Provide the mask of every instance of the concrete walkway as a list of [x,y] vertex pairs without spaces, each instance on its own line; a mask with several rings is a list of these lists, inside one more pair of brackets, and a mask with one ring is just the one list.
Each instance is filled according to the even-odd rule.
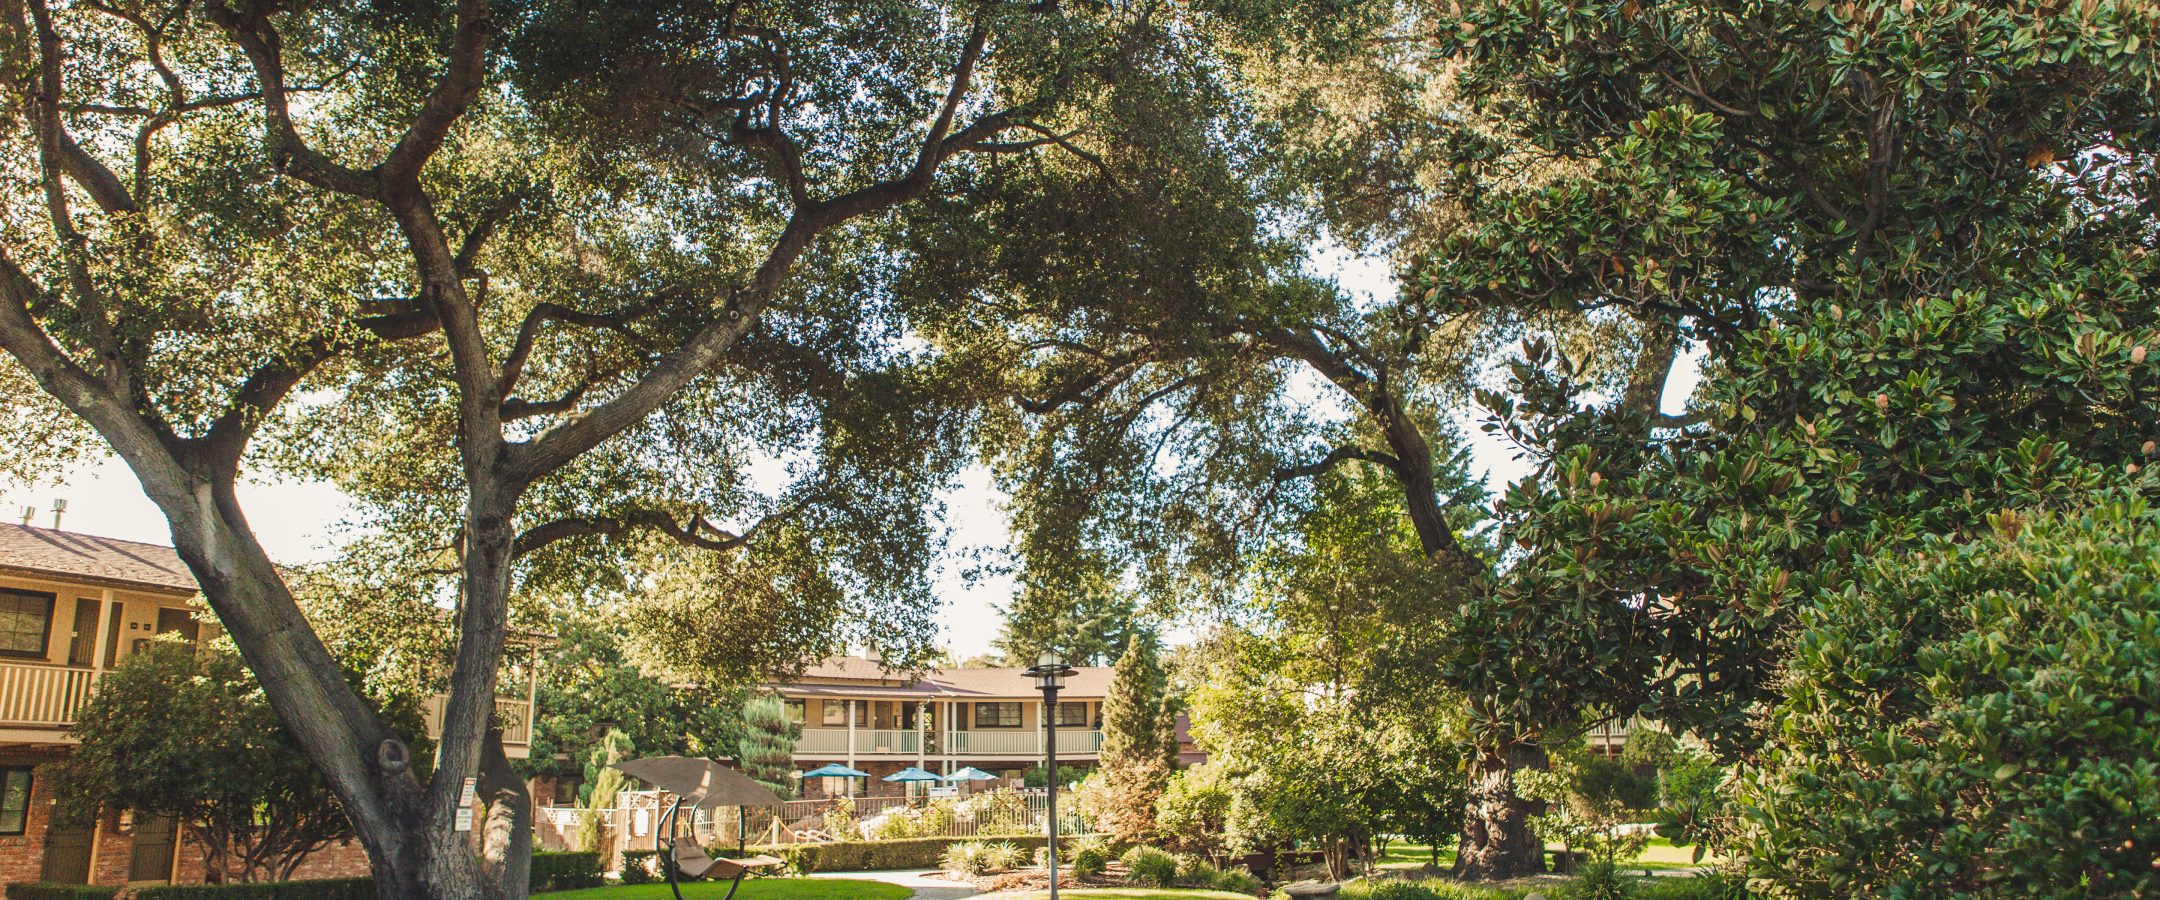
[[894,884],[907,887],[913,891],[913,900],[960,900],[981,895],[973,886],[932,876],[931,870],[912,869],[862,872],[815,872],[809,877],[820,878],[870,880]]

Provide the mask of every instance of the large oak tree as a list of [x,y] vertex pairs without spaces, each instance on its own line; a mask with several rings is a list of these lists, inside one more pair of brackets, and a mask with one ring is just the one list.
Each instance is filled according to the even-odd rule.
[[[171,524],[173,543],[294,737],[327,778],[367,849],[383,897],[523,896],[526,801],[489,731],[515,584],[525,576],[573,583],[589,565],[617,566],[661,540],[711,554],[662,568],[664,642],[679,650],[741,648],[690,662],[728,673],[800,660],[830,646],[833,600],[868,596],[903,620],[922,610],[921,566],[935,546],[934,495],[968,414],[969,341],[943,339],[955,302],[939,285],[1015,225],[1054,235],[1066,221],[1009,222],[969,214],[979,199],[1051,184],[1117,198],[1074,215],[1114,218],[1155,200],[1103,186],[1100,160],[1118,147],[1143,147],[1174,177],[1186,155],[1220,136],[1203,101],[1211,71],[1169,51],[1194,23],[1163,4],[862,2],[321,4],[236,0],[1,2],[0,344],[39,387],[126,463]],[[439,760],[430,779],[417,778],[407,742],[349,685],[251,528],[233,485],[255,465],[333,477],[425,574],[431,558],[456,613]],[[493,807],[481,858],[451,826],[462,781],[480,776]],[[50,404],[17,401],[9,411],[50,423]],[[752,471],[779,472],[782,488],[759,488]]]

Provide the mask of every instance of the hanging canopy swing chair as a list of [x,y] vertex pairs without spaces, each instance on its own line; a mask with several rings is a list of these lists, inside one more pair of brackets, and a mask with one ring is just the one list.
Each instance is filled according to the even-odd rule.
[[[690,840],[677,841],[684,806],[694,813],[699,807],[778,807],[784,805],[771,789],[734,770],[707,759],[673,756],[622,761],[613,767],[670,794],[673,799],[658,818],[656,836],[666,839],[657,859],[677,900],[683,900],[678,879],[732,878],[725,900],[732,900],[744,877],[753,871],[783,865],[783,860],[767,855],[729,859],[712,859],[691,835]],[[739,842],[738,857],[746,848]]]

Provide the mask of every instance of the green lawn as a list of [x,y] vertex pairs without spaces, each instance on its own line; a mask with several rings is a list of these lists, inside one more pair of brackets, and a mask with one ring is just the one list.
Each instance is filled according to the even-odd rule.
[[[913,893],[910,889],[897,885],[862,880],[811,878],[758,878],[744,881],[736,896],[738,900],[905,900]],[[537,894],[550,900],[657,900],[672,897],[668,884],[661,882],[638,885],[603,887]],[[695,882],[682,885],[685,900],[716,900],[726,895],[728,884],[724,882]]]
[[[1390,841],[1381,855],[1380,864],[1382,868],[1416,868],[1432,861],[1429,845],[1412,843],[1404,841]],[[1444,869],[1451,866],[1454,860],[1454,848],[1452,844],[1440,848],[1438,865]]]
[[[1668,839],[1652,838],[1638,859],[1621,864],[1623,869],[1651,869],[1655,870],[1688,869],[1712,864],[1720,860],[1715,856],[1708,856],[1699,864],[1693,859],[1694,845],[1675,846]],[[1397,841],[1389,843],[1380,860],[1381,868],[1416,868],[1430,861],[1428,845]],[[1454,854],[1452,845],[1441,848],[1439,866],[1444,869],[1452,866]]]

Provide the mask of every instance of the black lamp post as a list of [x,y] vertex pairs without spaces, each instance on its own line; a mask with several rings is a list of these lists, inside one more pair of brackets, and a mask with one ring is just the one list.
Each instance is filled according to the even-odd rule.
[[1056,749],[1056,698],[1065,678],[1076,673],[1075,669],[1067,666],[1054,650],[1045,650],[1039,657],[1036,665],[1026,670],[1044,694],[1043,710],[1045,739],[1048,831],[1047,843],[1049,900],[1058,900],[1058,856],[1057,839],[1059,825],[1056,800],[1058,785]]

